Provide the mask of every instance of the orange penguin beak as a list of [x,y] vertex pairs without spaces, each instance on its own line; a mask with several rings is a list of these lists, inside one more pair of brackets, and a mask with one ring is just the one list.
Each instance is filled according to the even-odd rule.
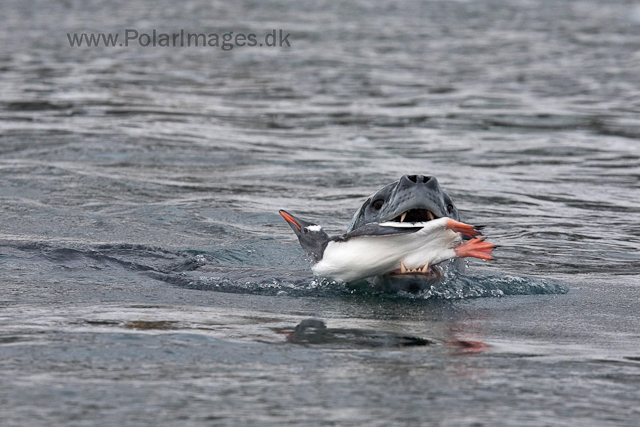
[[294,217],[285,211],[283,210],[279,210],[279,212],[284,219],[291,224],[295,225],[296,226],[299,231],[301,228],[300,224],[298,223]]

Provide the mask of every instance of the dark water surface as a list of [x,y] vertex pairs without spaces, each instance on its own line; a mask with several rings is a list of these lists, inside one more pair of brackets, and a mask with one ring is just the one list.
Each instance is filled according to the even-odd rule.
[[[5,0],[0,15],[0,425],[158,425],[638,425],[640,411],[640,5],[631,1],[280,2],[97,2]],[[281,207],[321,223],[333,234],[344,232],[354,211],[370,193],[406,173],[434,175],[455,200],[466,223],[487,224],[487,235],[500,246],[496,262],[471,261],[467,276],[448,279],[420,294],[384,293],[314,279],[291,230],[277,212]],[[124,32],[128,27],[143,32],[251,32],[261,35],[278,28],[290,33],[291,48],[104,48],[69,47],[67,32]],[[296,325],[309,318],[325,321],[326,329],[293,332]]]

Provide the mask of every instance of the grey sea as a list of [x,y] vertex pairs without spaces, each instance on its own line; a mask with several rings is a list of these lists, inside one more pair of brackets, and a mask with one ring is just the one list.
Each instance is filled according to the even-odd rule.
[[[2,0],[0,10],[0,426],[206,426],[319,425],[354,426],[638,426],[640,412],[640,3],[622,0],[348,1],[145,1]],[[355,210],[374,191],[406,174],[434,175],[456,203],[465,222],[484,225],[489,240],[499,245],[495,261],[469,260],[467,270],[418,292],[387,291],[365,284],[350,286],[314,277],[298,243],[278,208],[322,224],[332,234],[344,233]],[[162,46],[151,38],[156,34],[204,33],[208,45]],[[89,34],[119,34],[115,46],[87,46]],[[243,45],[237,34],[256,35],[256,46]],[[232,31],[233,43],[222,48],[223,37]],[[85,33],[84,46],[71,45]]]

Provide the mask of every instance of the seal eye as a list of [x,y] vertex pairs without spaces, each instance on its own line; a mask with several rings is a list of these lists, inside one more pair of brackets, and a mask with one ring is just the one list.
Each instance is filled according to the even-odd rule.
[[452,212],[454,208],[452,204],[448,204],[447,206],[447,210],[450,214]]
[[377,210],[381,209],[384,203],[384,200],[380,199],[373,202],[372,207]]
[[304,227],[303,230],[304,233],[308,233],[308,231],[309,231],[307,227]]

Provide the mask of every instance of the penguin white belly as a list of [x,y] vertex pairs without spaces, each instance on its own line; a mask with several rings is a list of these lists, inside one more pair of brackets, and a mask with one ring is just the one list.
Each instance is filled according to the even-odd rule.
[[453,247],[459,243],[461,239],[459,234],[449,230],[444,230],[431,238],[423,240],[423,244],[418,248],[406,254],[398,263],[398,269],[401,260],[404,264],[407,269],[413,269],[420,268],[426,265],[432,265],[448,259],[455,258],[456,254]]
[[377,237],[363,237],[343,242],[332,241],[328,243],[321,261],[311,268],[317,276],[328,277],[340,281],[347,282],[367,277],[384,274],[395,269],[406,250],[402,241],[395,236],[381,236]]
[[[412,233],[391,235],[369,236],[361,236],[342,241],[331,241],[327,244],[322,260],[312,267],[314,274],[324,277],[328,277],[340,281],[347,282],[388,273],[400,269],[402,261],[407,268],[411,269],[420,267],[456,257],[453,247],[461,240],[460,234],[445,228],[446,220],[442,219],[418,224],[424,227],[420,230]],[[396,227],[397,223],[389,225]],[[411,227],[411,224],[401,226]]]

